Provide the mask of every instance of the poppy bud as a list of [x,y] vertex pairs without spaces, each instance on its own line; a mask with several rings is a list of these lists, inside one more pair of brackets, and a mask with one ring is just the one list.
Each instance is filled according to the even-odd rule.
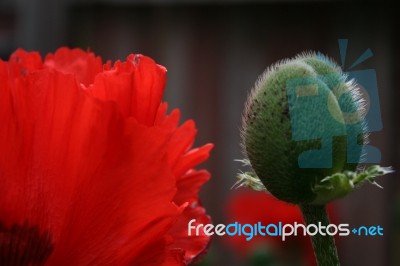
[[262,184],[273,195],[281,200],[297,204],[324,204],[331,200],[348,194],[362,181],[367,180],[372,182],[377,172],[388,173],[390,169],[380,168],[372,174],[354,172],[362,156],[362,145],[367,142],[367,128],[364,122],[364,104],[355,82],[347,78],[338,65],[326,57],[315,53],[306,53],[289,60],[282,61],[269,68],[260,76],[248,98],[243,116],[242,143],[246,159],[242,162],[251,166],[254,172],[239,174],[240,186],[249,186],[259,190]]

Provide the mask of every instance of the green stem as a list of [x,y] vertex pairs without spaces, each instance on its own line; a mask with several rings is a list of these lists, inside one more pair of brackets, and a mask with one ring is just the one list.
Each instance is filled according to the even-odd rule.
[[[328,235],[324,236],[320,234],[315,234],[317,235],[311,236],[311,239],[315,255],[319,266],[335,266],[340,265],[339,261],[336,247],[333,236]],[[312,224],[319,226],[321,222],[321,226],[325,226],[323,233],[326,233],[326,226],[330,223],[325,209],[325,205],[312,205],[304,204],[299,206],[303,214],[303,216],[307,225]]]

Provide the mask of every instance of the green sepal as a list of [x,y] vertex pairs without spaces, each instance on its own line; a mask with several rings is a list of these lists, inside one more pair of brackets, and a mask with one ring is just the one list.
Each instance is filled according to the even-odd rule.
[[353,171],[347,171],[339,172],[324,178],[313,187],[312,190],[316,195],[316,197],[311,204],[321,205],[325,204],[335,199],[340,198],[345,196],[351,192],[365,181],[367,181],[376,186],[382,188],[373,178],[394,172],[391,167],[382,167],[377,165],[373,165],[363,170],[357,172]]

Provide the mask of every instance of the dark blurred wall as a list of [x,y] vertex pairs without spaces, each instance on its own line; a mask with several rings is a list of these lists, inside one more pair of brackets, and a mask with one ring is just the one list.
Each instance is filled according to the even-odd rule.
[[[52,51],[61,45],[77,46],[91,49],[105,59],[123,59],[130,53],[144,53],[168,68],[168,79],[165,100],[169,102],[171,108],[179,107],[182,111],[182,119],[195,118],[199,131],[196,143],[200,145],[209,142],[216,143],[211,158],[205,165],[213,175],[212,180],[202,189],[202,200],[216,223],[224,223],[224,205],[241,164],[233,161],[240,158],[239,133],[241,114],[248,91],[266,67],[276,61],[309,50],[320,51],[340,61],[337,38],[349,38],[349,43],[345,67],[350,66],[367,48],[371,48],[375,56],[351,70],[374,68],[377,72],[383,127],[382,132],[371,134],[371,143],[379,148],[382,154],[382,165],[400,169],[399,157],[400,145],[399,140],[400,126],[398,118],[400,93],[395,82],[400,73],[397,65],[400,55],[397,48],[400,43],[398,27],[400,20],[396,7],[384,2],[326,1],[304,2],[300,1],[276,2],[272,1],[249,3],[245,1],[194,1],[184,4],[180,1],[150,1],[146,2],[112,1],[19,1],[15,5],[9,1],[1,6],[0,23],[7,22],[14,31],[1,35],[5,27],[0,26],[0,42],[7,41],[7,45],[0,45],[1,55],[7,55],[17,47],[39,50],[43,53]],[[380,225],[385,228],[384,237],[348,237],[340,240],[339,251],[343,265],[400,265],[400,186],[399,173],[378,179],[384,190],[367,185],[338,203],[340,214],[339,222],[355,225]],[[216,265],[242,265],[232,252],[215,238],[215,244],[212,251],[219,261]]]

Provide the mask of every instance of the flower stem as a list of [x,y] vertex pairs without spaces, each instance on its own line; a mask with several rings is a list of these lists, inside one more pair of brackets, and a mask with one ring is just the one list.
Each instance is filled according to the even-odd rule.
[[[311,237],[311,239],[318,266],[333,266],[340,265],[336,247],[333,236],[328,235],[324,236],[319,233]],[[303,216],[307,225],[312,224],[319,226],[319,223],[326,228],[327,225],[329,225],[329,219],[325,209],[325,205],[315,205],[301,204],[300,208],[303,214]],[[326,233],[325,229],[323,233]]]

